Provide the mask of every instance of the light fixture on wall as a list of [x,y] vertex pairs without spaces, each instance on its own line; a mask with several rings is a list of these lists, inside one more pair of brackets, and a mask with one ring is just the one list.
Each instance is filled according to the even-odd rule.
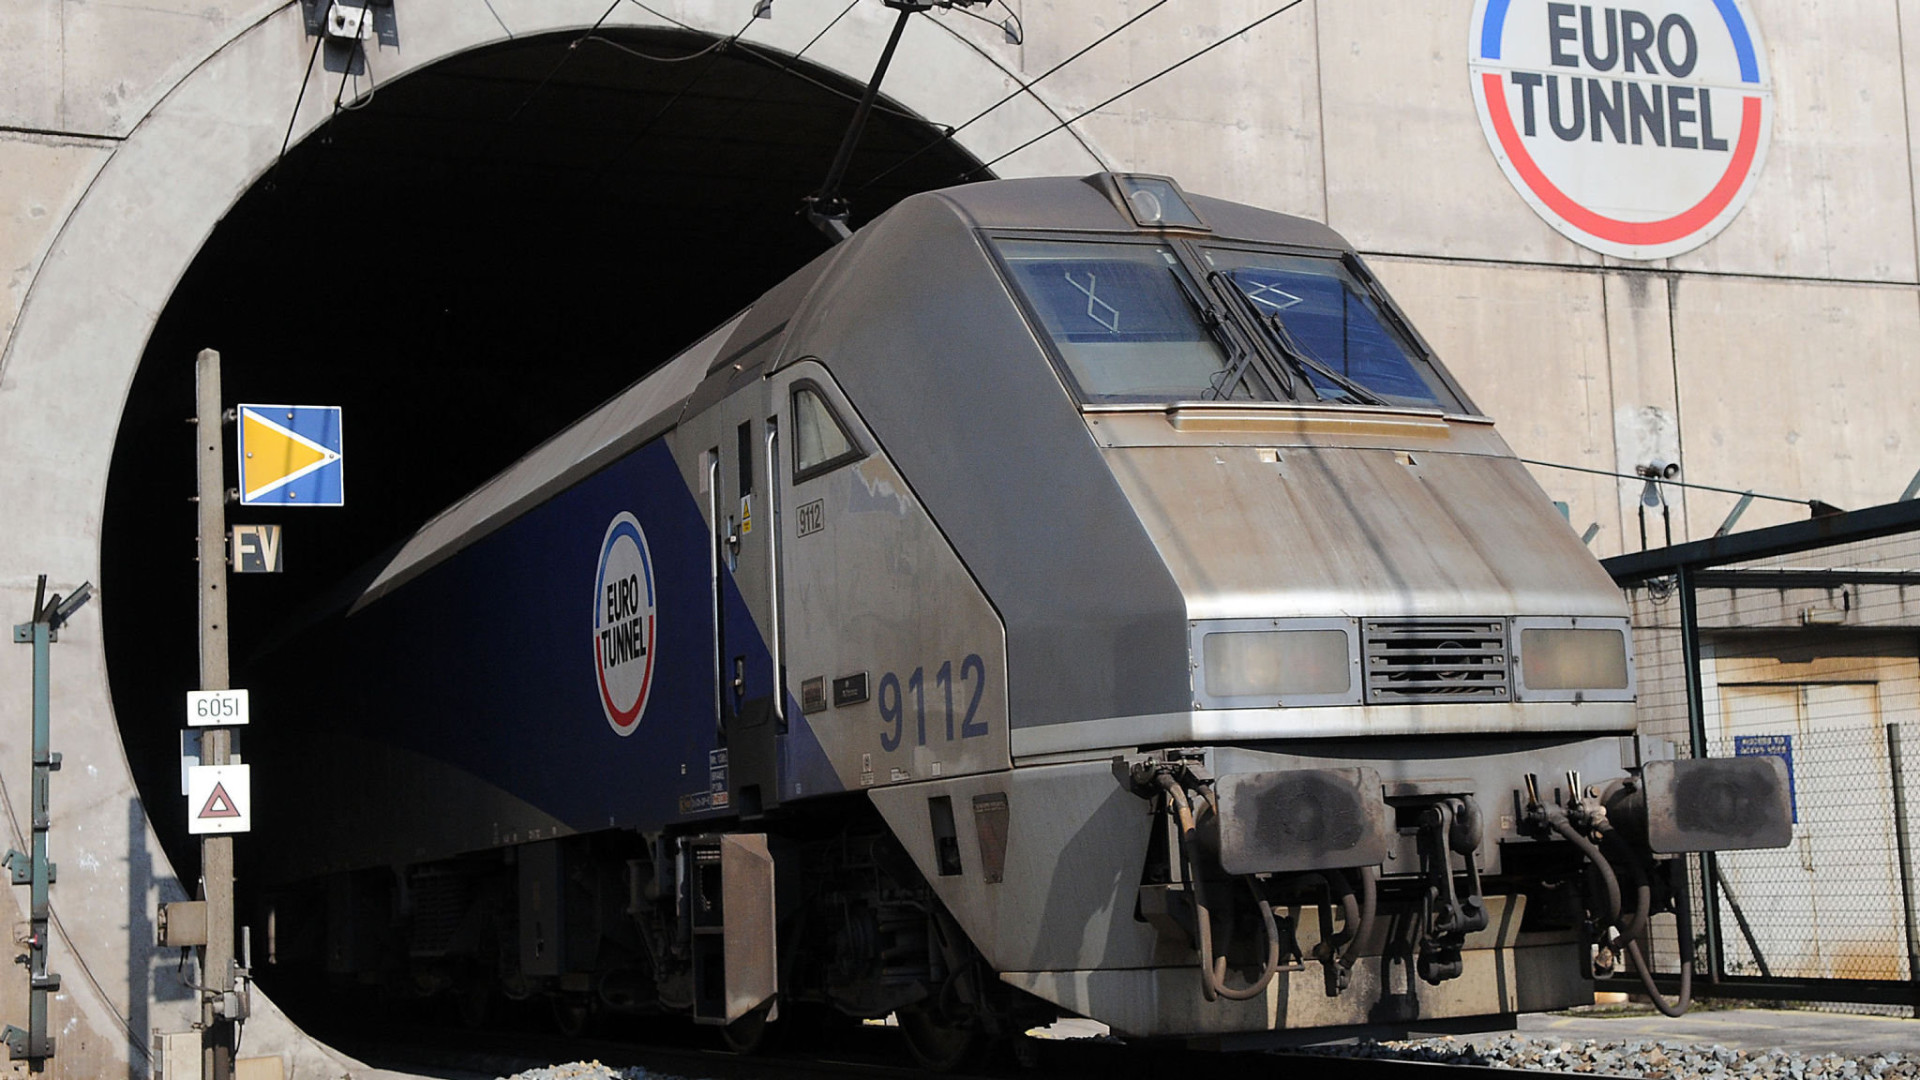
[[342,3],[336,0],[328,7],[325,23],[325,34],[328,39],[352,41],[363,40],[371,36],[373,31],[373,21],[370,6]]

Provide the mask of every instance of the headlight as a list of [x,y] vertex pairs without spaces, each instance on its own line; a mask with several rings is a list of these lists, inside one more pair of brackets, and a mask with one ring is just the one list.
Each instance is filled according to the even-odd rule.
[[1521,683],[1530,691],[1626,690],[1630,686],[1625,637],[1623,630],[1604,628],[1524,627],[1519,632]]
[[1255,697],[1268,699],[1345,694],[1352,688],[1349,636],[1339,628],[1306,630],[1209,633],[1204,636],[1204,682],[1206,694],[1214,699]]

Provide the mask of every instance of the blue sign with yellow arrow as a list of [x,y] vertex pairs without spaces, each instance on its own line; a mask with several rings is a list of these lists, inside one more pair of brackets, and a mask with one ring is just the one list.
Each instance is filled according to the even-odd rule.
[[344,505],[341,424],[341,408],[327,406],[257,405],[239,405],[239,436],[237,444],[240,502],[244,505],[305,506],[340,506]]

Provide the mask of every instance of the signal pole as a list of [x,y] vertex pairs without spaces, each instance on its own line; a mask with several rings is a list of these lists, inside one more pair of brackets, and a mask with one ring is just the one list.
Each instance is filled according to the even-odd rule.
[[[210,349],[199,352],[196,365],[196,399],[199,611],[200,619],[200,687],[204,690],[229,690],[230,671],[227,618],[226,501],[224,436],[219,352]],[[243,1008],[235,994],[233,844],[231,835],[207,835],[202,838],[202,899],[206,902],[207,942],[202,948],[201,987],[203,1042],[203,1076],[215,1080],[230,1080],[233,1071],[234,1023]],[[202,764],[223,766],[229,762],[230,732],[224,727],[209,727],[202,734]]]

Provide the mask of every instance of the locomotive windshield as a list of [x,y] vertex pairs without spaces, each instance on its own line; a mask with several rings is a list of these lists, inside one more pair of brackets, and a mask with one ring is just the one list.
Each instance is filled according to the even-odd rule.
[[[1460,411],[1460,403],[1394,324],[1379,301],[1339,259],[1265,251],[1212,248],[1202,252],[1210,271],[1217,271],[1237,286],[1258,318],[1278,321],[1301,353],[1314,363],[1305,374],[1316,394],[1326,400],[1338,400],[1347,393],[1337,382],[1351,382],[1387,403]],[[1325,371],[1342,376],[1339,381],[1328,378]]]
[[1001,240],[998,247],[1081,393],[1090,401],[1192,397],[1209,386],[1209,379],[1227,365],[1229,356],[1182,293],[1174,251],[1162,245],[1016,240]]
[[993,244],[1084,401],[1093,402],[1231,400],[1300,400],[1463,410],[1461,404],[1398,326],[1377,297],[1339,257],[1219,247],[1200,249],[1198,278],[1170,245],[1160,244],[999,238]]

